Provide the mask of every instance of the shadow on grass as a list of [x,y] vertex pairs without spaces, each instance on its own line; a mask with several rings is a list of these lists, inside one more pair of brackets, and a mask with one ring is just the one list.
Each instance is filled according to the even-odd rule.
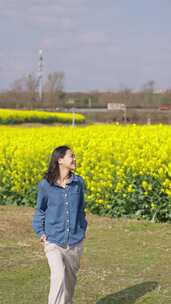
[[108,295],[101,299],[96,302],[96,304],[134,304],[137,299],[143,296],[147,293],[150,292],[158,287],[159,285],[157,282],[153,281],[148,281],[150,282],[146,282],[130,287],[125,289],[117,293]]

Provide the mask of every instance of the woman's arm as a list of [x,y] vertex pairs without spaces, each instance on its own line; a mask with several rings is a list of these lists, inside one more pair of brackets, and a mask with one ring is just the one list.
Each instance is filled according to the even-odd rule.
[[47,197],[45,191],[43,187],[42,183],[41,181],[38,185],[38,189],[37,200],[35,211],[32,221],[32,226],[34,230],[38,237],[43,237],[41,236],[45,235],[44,227],[45,221],[45,211],[47,207]]
[[88,223],[86,217],[86,213],[85,208],[86,210],[87,205],[85,201],[85,195],[86,185],[83,178],[81,176],[81,183],[80,198],[81,209],[80,210],[81,221],[84,229],[86,230],[87,228]]

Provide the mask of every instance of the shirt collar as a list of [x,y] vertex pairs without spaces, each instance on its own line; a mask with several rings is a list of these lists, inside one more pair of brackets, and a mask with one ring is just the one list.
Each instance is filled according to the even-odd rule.
[[68,184],[72,182],[74,178],[74,174],[75,175],[72,171],[71,175],[66,184]]
[[79,181],[79,175],[75,174],[75,172],[71,172],[71,176],[68,180],[67,184],[71,183],[72,181],[77,182]]
[[73,181],[77,181],[77,177],[75,173],[73,172],[71,172],[71,175],[66,184],[68,185],[69,184]]

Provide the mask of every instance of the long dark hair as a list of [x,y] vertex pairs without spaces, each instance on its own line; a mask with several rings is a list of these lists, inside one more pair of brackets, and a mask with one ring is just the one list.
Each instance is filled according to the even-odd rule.
[[[59,158],[63,158],[64,157],[67,150],[71,150],[71,148],[70,147],[66,145],[61,145],[63,146],[59,146],[54,149],[51,155],[51,157],[49,162],[48,169],[45,173],[43,177],[43,178],[47,180],[51,185],[56,182],[60,175],[60,172],[58,160]],[[72,173],[72,172],[70,169],[69,176],[70,177]]]

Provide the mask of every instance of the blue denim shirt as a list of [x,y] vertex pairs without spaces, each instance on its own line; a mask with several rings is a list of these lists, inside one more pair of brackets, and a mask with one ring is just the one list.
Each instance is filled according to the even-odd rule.
[[85,182],[82,177],[72,172],[72,174],[69,180],[69,183],[66,184],[65,188],[57,184],[50,185],[48,181],[44,178],[39,182],[38,187],[37,202],[34,215],[32,221],[32,226],[36,234],[40,238],[44,233],[46,236],[48,241],[64,247],[68,244],[73,245],[81,241],[81,240],[87,236],[85,235],[88,223],[86,217],[85,209],[86,205],[84,199]]

